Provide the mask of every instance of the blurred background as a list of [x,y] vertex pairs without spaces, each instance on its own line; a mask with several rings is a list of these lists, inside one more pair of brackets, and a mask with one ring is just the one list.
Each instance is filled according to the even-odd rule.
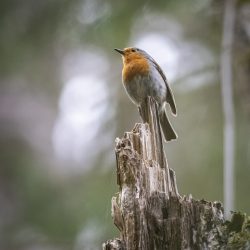
[[[0,249],[14,250],[18,249],[101,249],[102,242],[119,235],[113,223],[110,214],[111,197],[117,192],[114,140],[133,128],[135,123],[140,121],[137,109],[127,97],[121,82],[122,61],[119,55],[112,50],[116,47],[137,46],[152,55],[165,71],[174,93],[177,104],[178,116],[171,120],[180,139],[165,145],[169,166],[175,170],[180,194],[192,194],[195,199],[223,200],[223,117],[220,78],[220,63],[224,1],[206,0],[135,1],[93,0],[43,0],[9,1],[5,0],[0,2],[0,145],[1,149],[0,164]],[[250,214],[249,190],[250,184],[250,1],[238,0],[236,7],[233,50],[233,91],[235,115],[235,209]]]

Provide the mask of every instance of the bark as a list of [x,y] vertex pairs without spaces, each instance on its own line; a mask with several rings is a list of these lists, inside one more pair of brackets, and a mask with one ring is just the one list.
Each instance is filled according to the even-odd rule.
[[120,232],[120,238],[110,240],[103,244],[103,249],[108,250],[121,249],[127,250],[182,249],[238,249],[229,247],[230,237],[239,233],[246,232],[245,242],[244,240],[240,246],[246,246],[249,242],[249,233],[246,229],[250,221],[247,216],[239,214],[235,214],[237,223],[229,222],[226,223],[223,215],[223,208],[220,202],[210,202],[203,200],[194,200],[191,195],[187,196],[180,196],[177,188],[175,174],[173,170],[168,167],[164,153],[157,111],[157,104],[149,97],[147,101],[147,114],[149,118],[149,124],[136,124],[134,128],[131,132],[126,132],[123,138],[116,140],[117,180],[120,189],[118,195],[112,198],[112,215],[114,223]]

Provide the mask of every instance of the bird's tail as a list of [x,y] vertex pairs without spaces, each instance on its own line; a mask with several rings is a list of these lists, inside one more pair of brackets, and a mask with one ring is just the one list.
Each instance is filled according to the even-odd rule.
[[176,139],[177,139],[177,135],[173,128],[172,127],[167,116],[164,105],[160,110],[159,113],[160,122],[162,131],[164,135],[165,141],[170,141]]

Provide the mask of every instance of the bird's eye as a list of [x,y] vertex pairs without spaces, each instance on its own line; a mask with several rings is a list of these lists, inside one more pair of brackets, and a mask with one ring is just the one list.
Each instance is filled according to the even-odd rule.
[[130,51],[135,52],[136,52],[136,49],[133,49]]

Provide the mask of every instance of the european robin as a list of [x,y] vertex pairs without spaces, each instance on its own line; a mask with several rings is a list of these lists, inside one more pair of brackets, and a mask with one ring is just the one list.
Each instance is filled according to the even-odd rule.
[[168,84],[167,79],[160,66],[156,62],[149,54],[142,50],[134,47],[130,47],[122,50],[120,49],[114,49],[122,55],[123,63],[122,78],[125,89],[132,102],[136,104],[140,110],[146,98],[149,96],[153,97],[156,101],[158,105],[158,111],[161,127],[164,137],[166,141],[170,141],[177,138],[177,135],[170,123],[166,113],[166,104],[167,102],[170,106],[172,112],[175,117],[177,113],[176,106],[173,94]]

